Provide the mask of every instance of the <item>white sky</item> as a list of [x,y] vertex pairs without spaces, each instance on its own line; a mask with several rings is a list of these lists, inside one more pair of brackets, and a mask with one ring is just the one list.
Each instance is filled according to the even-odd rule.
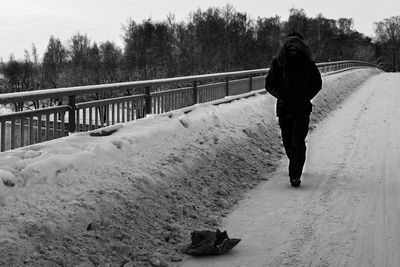
[[139,1],[129,0],[0,0],[0,57],[6,62],[12,52],[16,58],[22,58],[25,49],[31,50],[32,43],[36,44],[40,57],[42,57],[51,34],[65,42],[73,35],[79,32],[87,35],[92,41],[101,42],[108,40],[114,42],[122,47],[121,31],[121,25],[126,25],[129,18],[139,22],[150,17],[154,20],[164,20],[169,13],[175,14],[177,21],[184,20],[190,12],[200,7],[204,10],[210,7],[222,7],[229,3],[239,11],[248,13],[252,18],[265,17],[280,16],[282,20],[287,20],[290,8],[304,8],[308,17],[314,17],[321,12],[325,18],[336,19],[345,17],[354,19],[356,30],[369,36],[373,36],[373,23],[392,16],[400,15],[400,0],[384,0],[378,1],[364,0],[335,0],[331,1],[303,0],[298,1],[288,0],[263,1],[257,0],[169,0],[161,1],[143,0]]

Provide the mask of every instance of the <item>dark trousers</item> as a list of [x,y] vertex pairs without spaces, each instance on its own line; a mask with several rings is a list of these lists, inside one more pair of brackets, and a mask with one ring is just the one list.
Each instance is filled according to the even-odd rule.
[[284,147],[289,161],[289,177],[294,178],[300,178],[302,172],[306,157],[306,150],[305,139],[307,135],[308,131],[309,123],[309,116],[305,115],[306,116],[294,117],[279,117],[279,124],[281,129],[281,133]]

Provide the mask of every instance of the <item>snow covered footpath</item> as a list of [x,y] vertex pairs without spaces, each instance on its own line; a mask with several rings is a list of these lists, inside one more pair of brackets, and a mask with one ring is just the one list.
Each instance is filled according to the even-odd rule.
[[292,188],[288,182],[287,169],[287,161],[285,157],[268,182],[262,182],[241,201],[239,206],[223,220],[221,228],[228,231],[233,238],[242,238],[240,244],[227,254],[216,257],[186,257],[183,266],[194,267],[222,267],[311,266],[400,266],[400,230],[399,226],[400,180],[400,123],[400,73],[382,73],[371,78],[341,104],[340,107],[327,116],[307,138],[307,159],[300,188]]
[[[275,169],[282,155],[279,132],[275,116],[275,101],[270,95],[259,95],[216,106],[200,105],[193,111],[187,114],[176,112],[170,117],[157,116],[111,127],[113,133],[107,136],[94,136],[84,133],[7,152],[0,153],[0,266],[77,266],[145,266],[151,264],[155,266],[179,265],[182,258],[180,247],[190,241],[190,232],[197,229],[215,229],[222,219],[249,190],[268,178]],[[315,106],[312,118],[312,128],[364,81],[380,71],[369,69],[361,69],[325,76],[323,80],[323,89],[313,102]]]

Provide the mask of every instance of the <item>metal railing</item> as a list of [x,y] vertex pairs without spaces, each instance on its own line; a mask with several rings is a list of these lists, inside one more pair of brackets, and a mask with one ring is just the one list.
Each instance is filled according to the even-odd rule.
[[[221,99],[227,96],[238,95],[264,88],[265,76],[269,69],[264,69],[210,74],[141,81],[52,89],[3,94],[0,95],[0,104],[24,103],[27,107],[32,100],[68,99],[64,105],[28,110],[0,115],[0,151],[13,149],[65,136],[70,132],[83,131],[88,131],[107,126],[143,118],[148,114],[159,114],[205,102]],[[357,67],[377,67],[376,65],[359,61],[341,61],[339,62],[318,63],[317,65],[321,73],[342,70]],[[102,99],[86,100],[94,97],[99,99],[99,95],[115,94],[119,92],[120,96]],[[121,92],[125,92],[129,94],[121,97]]]

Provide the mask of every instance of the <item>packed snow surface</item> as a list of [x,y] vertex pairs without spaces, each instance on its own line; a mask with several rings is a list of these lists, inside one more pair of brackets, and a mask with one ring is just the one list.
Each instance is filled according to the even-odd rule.
[[[88,133],[78,133],[67,137],[6,152],[0,153],[0,265],[15,266],[21,265],[42,266],[69,265],[94,266],[108,264],[140,266],[163,264],[180,264],[183,256],[180,247],[190,241],[190,232],[199,229],[215,229],[244,194],[262,181],[269,179],[283,154],[275,114],[275,99],[266,93],[220,105],[198,105],[191,113],[174,112],[169,116],[155,116],[106,128],[111,134],[104,136],[92,136]],[[380,71],[373,69],[361,69],[323,76],[323,89],[313,101],[314,109],[311,129],[367,79]]]
[[400,266],[400,227],[399,196],[400,184],[400,122],[400,73],[383,73],[371,78],[341,104],[340,108],[330,114],[307,139],[308,155],[302,179],[302,186],[296,189],[289,186],[287,174],[287,160],[283,159],[281,165],[268,182],[262,183],[248,194],[236,209],[224,219],[222,226],[233,237],[239,237],[243,240],[232,252],[220,257],[188,258],[183,265],[191,267],[226,266],[250,266],[254,267],[269,266]]

